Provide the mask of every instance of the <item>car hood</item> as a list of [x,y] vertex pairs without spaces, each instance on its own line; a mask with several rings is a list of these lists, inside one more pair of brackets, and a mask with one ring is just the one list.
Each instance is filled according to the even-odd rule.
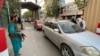
[[85,31],[83,32],[70,34],[66,34],[66,36],[67,36],[78,42],[84,46],[92,46],[98,49],[99,51],[100,49],[100,36],[97,35],[93,33],[88,31]]

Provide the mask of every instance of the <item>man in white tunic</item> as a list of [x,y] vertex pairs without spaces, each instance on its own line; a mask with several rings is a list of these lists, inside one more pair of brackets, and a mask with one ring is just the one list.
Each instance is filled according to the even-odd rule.
[[82,16],[78,18],[77,19],[77,24],[82,28],[85,30],[86,29],[86,25],[85,21],[84,21]]

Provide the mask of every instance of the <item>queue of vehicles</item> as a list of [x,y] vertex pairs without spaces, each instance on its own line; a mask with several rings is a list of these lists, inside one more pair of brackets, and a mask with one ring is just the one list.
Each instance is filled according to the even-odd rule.
[[44,37],[49,39],[60,49],[62,56],[100,56],[100,36],[95,34],[96,33],[93,33],[87,30],[85,30],[80,27],[74,23],[68,20],[58,20],[56,21],[50,21],[46,22],[43,24],[44,23],[40,24],[39,23],[41,22],[35,21],[34,23],[34,27],[38,28],[36,29],[41,29],[43,31]]

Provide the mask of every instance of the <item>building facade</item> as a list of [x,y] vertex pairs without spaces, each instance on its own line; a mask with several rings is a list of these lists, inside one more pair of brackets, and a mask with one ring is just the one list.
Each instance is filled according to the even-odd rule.
[[77,15],[83,15],[84,17],[85,22],[86,21],[87,28],[86,26],[87,30],[88,30],[92,32],[96,32],[98,24],[99,22],[100,24],[100,0],[86,0],[87,2],[87,6],[84,8],[84,12],[79,10],[78,9],[75,3],[74,2],[68,3],[63,6],[61,7],[63,7],[62,12],[61,14],[60,12],[60,16],[64,16]]
[[68,16],[74,17],[78,15],[82,15],[83,13],[83,11],[78,9],[77,4],[76,6],[75,2],[72,2],[68,3],[64,5],[62,5],[60,11],[60,15],[59,16],[64,18],[62,19],[66,19]]
[[96,32],[98,23],[100,23],[100,0],[87,0],[87,5],[84,10],[84,20],[86,21],[87,29],[93,32]]

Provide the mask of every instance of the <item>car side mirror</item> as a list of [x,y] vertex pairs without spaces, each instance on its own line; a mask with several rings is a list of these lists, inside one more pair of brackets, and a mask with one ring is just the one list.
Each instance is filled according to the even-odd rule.
[[54,29],[55,32],[59,32],[59,29]]
[[61,33],[62,32],[58,29],[54,29],[55,32]]

